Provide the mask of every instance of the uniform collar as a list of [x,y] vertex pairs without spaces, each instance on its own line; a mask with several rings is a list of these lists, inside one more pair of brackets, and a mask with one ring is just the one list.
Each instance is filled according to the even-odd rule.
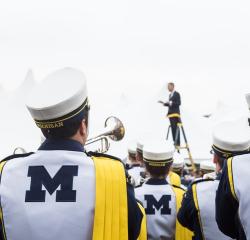
[[168,183],[166,179],[159,179],[155,178],[151,178],[144,184],[153,185],[167,185]]
[[60,150],[73,151],[84,152],[84,148],[81,144],[80,142],[74,140],[68,139],[56,139],[48,138],[50,139],[46,139],[39,148],[38,150]]

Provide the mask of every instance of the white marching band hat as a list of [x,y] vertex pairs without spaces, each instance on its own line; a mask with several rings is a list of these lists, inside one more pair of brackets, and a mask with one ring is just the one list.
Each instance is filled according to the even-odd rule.
[[173,161],[172,168],[175,169],[180,169],[184,167],[184,158],[180,153],[176,152],[175,152],[173,157]]
[[85,108],[88,107],[87,88],[87,84],[86,79],[83,73],[77,69],[69,68],[63,68],[63,69],[56,71],[49,75],[32,89],[30,95],[27,100],[26,105],[30,113],[35,121],[37,126],[42,129],[50,129],[63,127],[65,125],[73,119],[81,118],[82,113]]
[[151,166],[159,167],[164,166],[168,163],[172,163],[173,161],[173,157],[175,150],[174,146],[172,143],[166,142],[166,140],[162,141],[155,141],[151,143],[146,143],[144,147],[143,148],[143,160]]
[[249,151],[250,145],[250,129],[248,125],[238,121],[234,121],[232,122],[221,122],[220,124],[216,125],[214,129],[213,130],[213,144],[212,149],[213,147],[214,152],[220,156],[227,158],[235,155],[244,153]]
[[141,153],[143,152],[144,145],[150,143],[154,142],[155,141],[165,141],[166,143],[166,140],[162,138],[159,139],[159,137],[150,132],[143,132],[137,135],[140,136],[137,139],[137,151]]
[[210,160],[205,160],[200,163],[200,168],[201,170],[210,171],[215,171],[216,167],[214,163]]
[[136,154],[137,149],[137,145],[136,141],[133,141],[129,143],[128,148],[128,153],[134,155]]

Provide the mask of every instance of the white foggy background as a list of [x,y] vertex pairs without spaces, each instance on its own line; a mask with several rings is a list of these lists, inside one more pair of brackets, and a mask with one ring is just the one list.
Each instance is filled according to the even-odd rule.
[[[1,112],[0,129],[0,158],[13,153],[13,148],[20,146],[33,152],[40,144],[40,132],[36,128],[24,106],[25,98],[35,83],[30,75],[25,79],[28,69],[33,69],[35,81],[39,81],[51,71],[67,66],[79,68],[84,71],[88,81],[88,88],[91,105],[91,121],[90,135],[100,130],[106,117],[113,115],[120,117],[124,122],[127,131],[125,140],[118,143],[112,143],[110,153],[123,158],[126,154],[127,143],[146,132],[165,138],[169,121],[165,117],[167,110],[156,103],[158,99],[168,100],[166,85],[168,81],[173,81],[182,97],[182,118],[192,152],[196,159],[209,158],[212,126],[220,120],[242,118],[247,115],[248,111],[244,96],[250,89],[250,1],[212,1],[126,0],[104,0],[59,1],[9,0],[0,2],[0,108]],[[202,114],[215,113],[211,119],[202,118]]]

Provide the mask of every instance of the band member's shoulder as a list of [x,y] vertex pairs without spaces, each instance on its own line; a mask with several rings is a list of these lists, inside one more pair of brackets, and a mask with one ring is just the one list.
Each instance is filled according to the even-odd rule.
[[0,163],[3,162],[18,158],[22,158],[27,157],[34,153],[35,152],[28,152],[30,153],[17,154],[13,154],[6,157],[0,161]]
[[102,153],[94,152],[90,152],[92,151],[88,152],[87,151],[88,156],[92,157],[103,158],[108,158],[110,159],[119,161],[124,164],[120,158],[110,155]]

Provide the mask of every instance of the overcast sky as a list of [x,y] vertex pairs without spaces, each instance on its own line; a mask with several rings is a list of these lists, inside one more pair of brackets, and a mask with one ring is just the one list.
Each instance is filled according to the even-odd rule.
[[191,91],[201,92],[205,97],[212,96],[207,90],[213,90],[216,96],[224,91],[233,95],[242,89],[250,89],[250,27],[250,1],[212,0],[208,1],[164,0],[60,0],[45,0],[41,1],[27,0],[9,0],[0,2],[0,83],[7,89],[15,88],[23,79],[28,68],[34,68],[35,76],[39,79],[52,70],[65,66],[71,66],[80,68],[86,73],[91,91],[96,93],[96,88],[102,89],[102,92],[130,92],[133,96],[140,90],[141,94],[151,91],[157,92],[167,81],[175,81],[184,92],[189,86]]
[[100,111],[105,103],[111,103],[121,96],[129,98],[132,102],[145,101],[149,100],[162,91],[168,81],[175,81],[178,90],[182,93],[183,109],[201,114],[208,112],[221,100],[231,105],[246,107],[244,100],[244,94],[250,91],[250,1],[212,0],[208,1],[166,0],[47,0],[40,1],[28,0],[9,0],[0,2],[0,85],[7,91],[11,91],[21,84],[29,68],[33,69],[36,80],[40,81],[50,71],[67,66],[80,68],[85,72],[88,82],[90,96],[94,104]]

